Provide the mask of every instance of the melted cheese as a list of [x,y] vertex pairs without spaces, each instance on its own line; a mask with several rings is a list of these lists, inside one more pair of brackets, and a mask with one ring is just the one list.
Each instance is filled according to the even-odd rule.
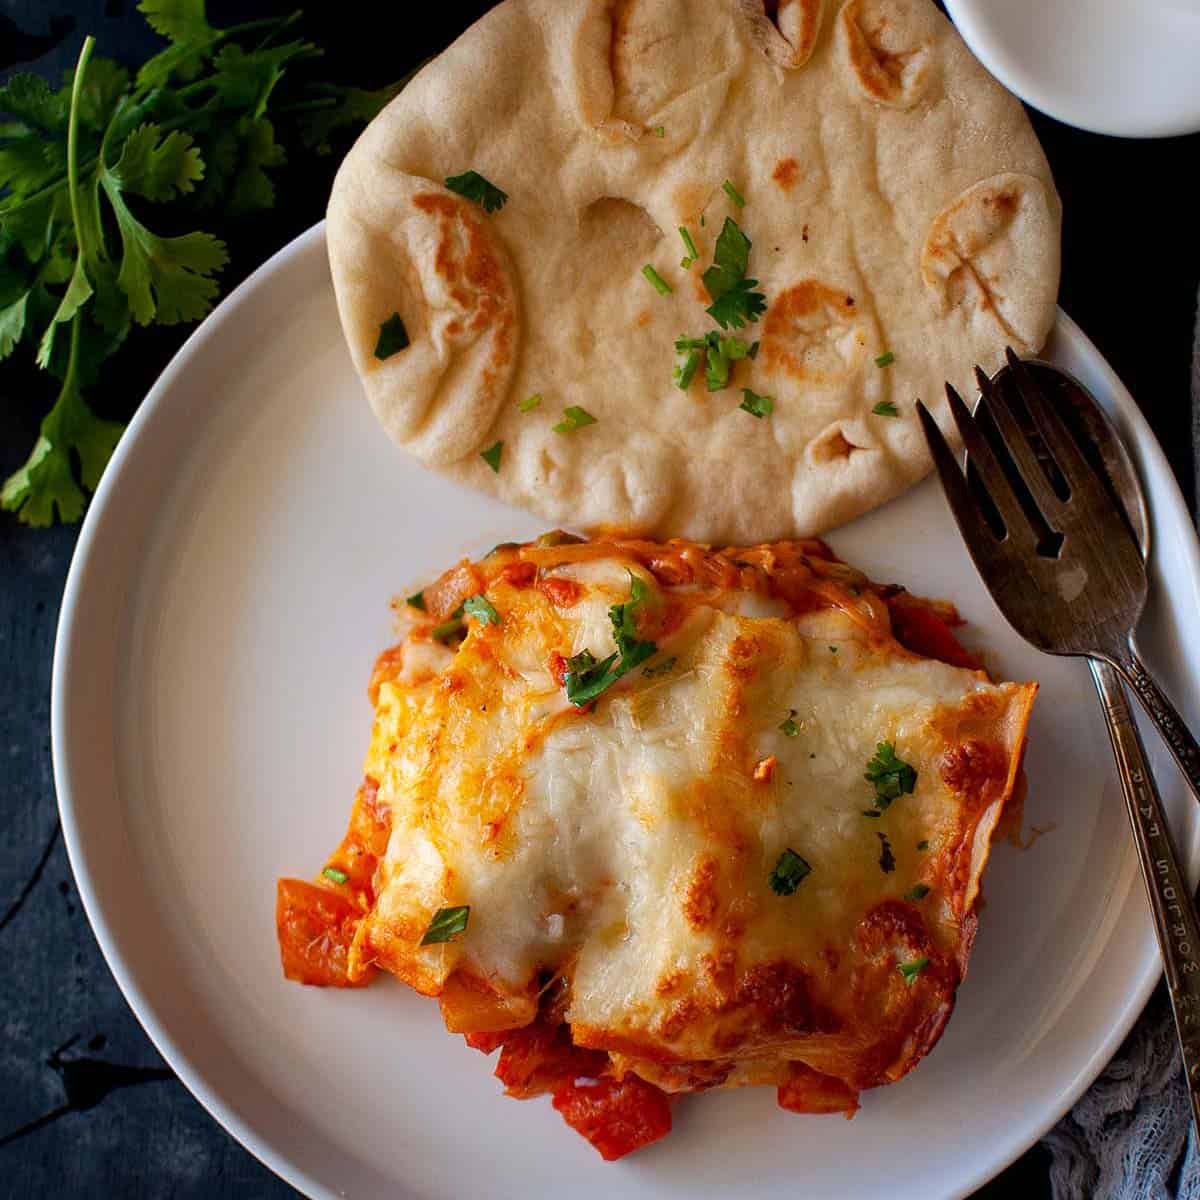
[[[791,1063],[804,1063],[857,1089],[898,1077],[934,1043],[948,1016],[974,933],[973,909],[993,827],[1012,791],[1035,685],[991,684],[983,674],[918,657],[890,640],[880,593],[863,593],[840,563],[821,566],[811,584],[820,606],[700,577],[662,586],[648,556],[614,545],[603,556],[540,567],[539,584],[490,571],[486,594],[502,618],[500,627],[474,622],[457,653],[432,653],[419,628],[411,633],[414,667],[381,683],[366,771],[391,822],[390,840],[375,875],[375,898],[350,948],[351,978],[380,965],[428,995],[442,995],[449,1025],[461,1031],[515,1027],[532,1022],[545,980],[564,977],[570,984],[566,1015],[576,1043],[610,1051],[617,1071],[633,1070],[669,1090],[787,1079]],[[608,609],[629,599],[632,574],[652,589],[642,607],[658,652],[582,710],[567,701],[554,665],[586,649],[601,660],[616,648]],[[864,770],[882,741],[916,770],[916,787],[877,816]],[[438,908],[470,905],[469,929],[453,942],[421,947],[422,936]],[[803,856],[812,870],[790,897],[773,893],[768,878],[785,848]],[[928,959],[911,986],[897,967]],[[566,602],[545,580],[570,580]],[[930,890],[922,900],[905,899],[919,883]]]

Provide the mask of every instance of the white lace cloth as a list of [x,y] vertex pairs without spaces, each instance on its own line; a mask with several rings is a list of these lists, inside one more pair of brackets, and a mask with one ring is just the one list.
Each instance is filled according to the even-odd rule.
[[[1165,985],[1160,985],[1143,1015],[1111,1063],[1075,1107],[1043,1140],[1052,1157],[1051,1182],[1054,1200],[1200,1200],[1200,1155],[1190,1125],[1190,1110]],[[1198,322],[1192,370],[1193,445],[1197,451],[1197,498],[1200,502],[1200,326]]]
[[1177,1041],[1164,986],[1160,986],[1118,1054],[1076,1106],[1043,1140],[1052,1155],[1051,1183],[1054,1200],[1200,1200],[1200,1155],[1190,1129],[1190,1107],[1185,1089]]

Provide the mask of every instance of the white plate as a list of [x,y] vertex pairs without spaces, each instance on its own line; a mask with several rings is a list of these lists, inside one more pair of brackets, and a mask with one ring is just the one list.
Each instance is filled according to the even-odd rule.
[[[1025,1149],[1063,1112],[1108,1060],[1143,1005],[1160,971],[1101,719],[1083,666],[1037,655],[1010,632],[985,596],[933,483],[832,535],[834,548],[876,577],[956,600],[1005,674],[1042,680],[1028,758],[1030,822],[1058,826],[1028,850],[996,849],[972,967],[945,1039],[911,1077],[868,1095],[857,1119],[787,1115],[767,1088],[694,1097],[681,1104],[669,1140],[609,1166],[544,1103],[505,1100],[487,1060],[441,1029],[437,1006],[388,978],[363,991],[325,991],[284,983],[278,963],[273,918],[276,876],[312,874],[343,833],[369,731],[366,677],[390,630],[388,598],[465,553],[538,532],[543,523],[428,474],[389,444],[369,413],[341,340],[324,250],[319,226],[273,257],[193,335],[143,404],[90,508],[65,592],[52,695],[55,768],[65,837],[85,905],[114,975],[157,1047],[210,1112],[261,1160],[312,1197],[543,1196],[569,1186],[572,1197],[807,1196],[928,1200],[970,1192]],[[1200,555],[1183,503],[1161,452],[1128,395],[1076,326],[1061,316],[1051,351],[1110,403],[1149,488],[1157,559],[1144,650],[1193,722],[1200,700],[1188,650],[1200,641]],[[1174,770],[1158,758],[1166,799],[1194,857],[1198,821]]]
[[1070,125],[1095,132],[1128,137],[1156,137],[1200,131],[1200,72],[1195,68],[1200,52],[1200,0],[946,0],[946,5],[959,30],[978,58],[1002,83],[1034,107]]

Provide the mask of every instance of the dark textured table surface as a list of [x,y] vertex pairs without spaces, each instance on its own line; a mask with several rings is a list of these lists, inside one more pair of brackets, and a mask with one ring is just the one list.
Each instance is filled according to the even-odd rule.
[[[165,1067],[116,988],[79,904],[58,825],[50,758],[49,689],[54,627],[78,528],[31,531],[0,513],[0,807],[5,835],[0,847],[0,951],[9,965],[3,973],[0,1066],[0,1192],[3,1196],[236,1198],[296,1195],[222,1131]],[[1200,157],[1200,136],[1153,142],[1124,142],[1081,133],[1035,116],[1065,204],[1063,306],[1081,323],[1129,386],[1158,435],[1190,503],[1195,503],[1195,462],[1189,401],[1192,331],[1200,269],[1200,230],[1190,172]],[[488,6],[485,0],[459,0],[439,6],[316,0],[303,31],[327,48],[327,77],[368,87],[387,83],[443,46]],[[56,78],[74,59],[85,32],[98,35],[98,53],[137,62],[158,45],[129,0],[0,0],[0,73],[18,66]],[[321,215],[333,162],[286,175],[278,209],[269,219],[247,220],[229,233],[234,262],[225,275],[226,288]],[[43,410],[45,382],[7,363],[0,368],[0,479],[25,460]],[[121,355],[109,377],[120,383],[95,398],[108,416],[127,417],[181,338],[152,334]],[[1046,1154],[1037,1147],[977,1195],[988,1199],[1049,1197]],[[209,12],[215,24],[291,9],[292,4],[211,2]]]

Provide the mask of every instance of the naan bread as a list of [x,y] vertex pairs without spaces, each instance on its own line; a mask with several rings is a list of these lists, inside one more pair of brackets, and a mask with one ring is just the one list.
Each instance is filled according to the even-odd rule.
[[[890,499],[927,473],[929,461],[913,409],[918,396],[939,413],[946,379],[967,390],[974,364],[995,368],[1007,343],[1025,354],[1039,350],[1053,323],[1059,272],[1060,206],[1046,160],[1019,103],[989,77],[929,0],[778,1],[702,0],[505,0],[428,65],[366,130],[341,167],[329,206],[328,241],[339,307],[350,349],[376,415],[394,440],[428,466],[562,524],[615,526],[722,543],[818,534]],[[753,240],[749,268],[769,308],[739,335],[762,343],[756,358],[737,362],[730,388],[708,393],[701,369],[686,393],[674,386],[675,339],[715,330],[701,278],[727,216]],[[495,214],[443,187],[445,178],[474,169],[510,196]],[[399,312],[412,345],[382,360],[374,356],[381,324]],[[552,431],[567,406],[582,406],[597,422],[567,434]],[[775,401],[764,419],[738,408],[744,386]],[[684,270],[679,225],[691,230],[700,258]],[[641,274],[649,263],[674,290],[661,296]],[[480,455],[497,441],[504,443],[497,472]],[[740,208],[721,186],[727,179],[746,200]],[[517,403],[537,393],[541,404],[521,412]]]

